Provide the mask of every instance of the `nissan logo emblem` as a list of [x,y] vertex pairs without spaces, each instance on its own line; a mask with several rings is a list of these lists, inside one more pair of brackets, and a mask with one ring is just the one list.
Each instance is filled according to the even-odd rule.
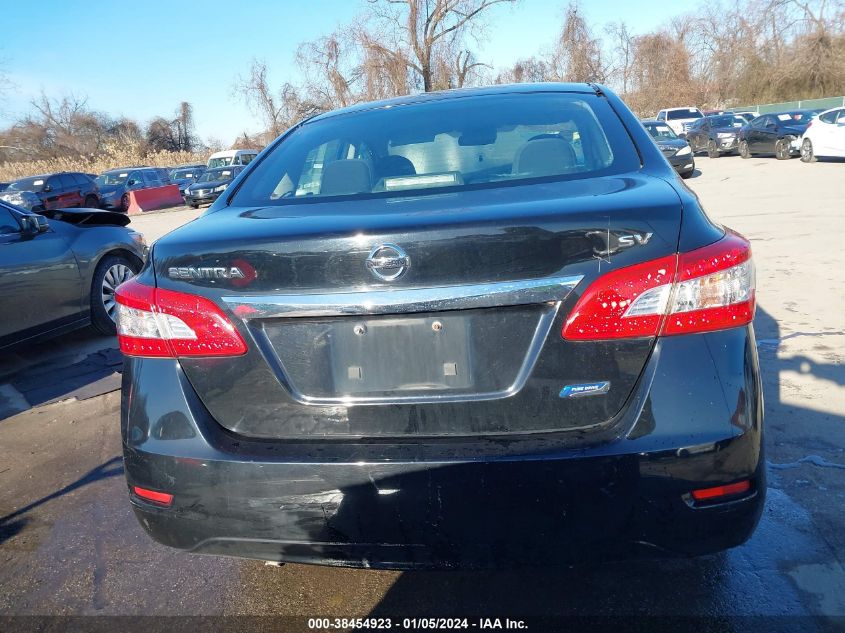
[[386,281],[392,281],[398,279],[410,268],[411,262],[405,251],[395,244],[386,243],[375,246],[370,252],[365,262],[365,266],[376,278]]

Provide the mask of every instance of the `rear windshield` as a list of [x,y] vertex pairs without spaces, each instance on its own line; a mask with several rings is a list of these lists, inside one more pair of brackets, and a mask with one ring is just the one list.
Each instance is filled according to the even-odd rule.
[[668,111],[667,116],[667,120],[694,119],[702,118],[703,114],[697,109],[678,109]]
[[536,179],[576,179],[624,172],[639,169],[639,156],[621,123],[605,99],[592,95],[565,93],[534,93],[467,97],[369,110],[335,116],[305,124],[272,149],[239,189],[232,202],[236,205],[284,204],[341,197],[350,198],[412,195],[426,192],[523,184]]
[[184,179],[195,178],[199,176],[204,170],[198,169],[179,169],[171,171],[169,175],[171,179]]

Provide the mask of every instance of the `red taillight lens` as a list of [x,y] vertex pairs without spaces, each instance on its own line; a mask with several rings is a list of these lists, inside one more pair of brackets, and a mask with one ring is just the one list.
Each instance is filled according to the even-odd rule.
[[703,489],[695,490],[691,491],[691,495],[695,501],[712,501],[719,498],[732,496],[742,494],[748,492],[751,488],[750,481],[746,480],[732,484]]
[[691,252],[666,257],[613,271],[595,280],[582,295],[563,327],[562,336],[569,340],[595,340],[680,334],[718,330],[747,324],[753,319],[755,304],[754,298],[755,278],[749,242],[735,233],[729,232],[724,238],[713,244]]
[[172,494],[155,491],[139,487],[140,486],[133,486],[132,490],[135,495],[144,500],[168,507],[172,504],[174,496]]
[[121,351],[128,356],[160,357],[232,356],[244,354],[247,349],[243,339],[223,312],[211,301],[203,297],[144,285],[132,278],[116,290],[118,339]]
[[[609,272],[592,283],[581,297],[567,320],[562,332],[563,337],[570,340],[591,340],[651,336],[656,336],[665,314],[665,306],[672,280],[675,276],[677,257],[674,255]],[[642,297],[646,297],[646,309],[635,306]],[[626,312],[634,307],[634,314],[626,317]]]

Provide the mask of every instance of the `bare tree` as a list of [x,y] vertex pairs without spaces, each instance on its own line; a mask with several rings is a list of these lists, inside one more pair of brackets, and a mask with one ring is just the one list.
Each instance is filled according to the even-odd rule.
[[580,14],[577,3],[573,2],[568,7],[561,32],[555,45],[551,58],[552,73],[557,80],[579,82],[605,82],[607,75],[600,41],[592,37],[590,30],[585,18]]
[[[470,58],[463,43],[466,37],[475,33],[483,26],[482,17],[489,9],[498,4],[513,4],[516,0],[370,0],[382,31],[392,33],[395,40],[381,43],[380,52],[386,56],[393,56],[404,64],[419,77],[422,90],[427,92],[459,83],[465,84],[469,73],[477,67],[477,62],[466,63]],[[456,55],[463,55],[463,61],[456,59]],[[457,71],[462,69],[462,76],[459,80]]]

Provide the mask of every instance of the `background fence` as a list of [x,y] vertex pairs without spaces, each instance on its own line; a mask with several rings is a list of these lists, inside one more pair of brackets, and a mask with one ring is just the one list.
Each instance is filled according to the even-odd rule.
[[746,111],[751,111],[763,114],[801,109],[817,109],[821,108],[828,109],[841,106],[845,106],[845,96],[835,97],[821,98],[765,104],[732,107],[728,110],[733,112]]

